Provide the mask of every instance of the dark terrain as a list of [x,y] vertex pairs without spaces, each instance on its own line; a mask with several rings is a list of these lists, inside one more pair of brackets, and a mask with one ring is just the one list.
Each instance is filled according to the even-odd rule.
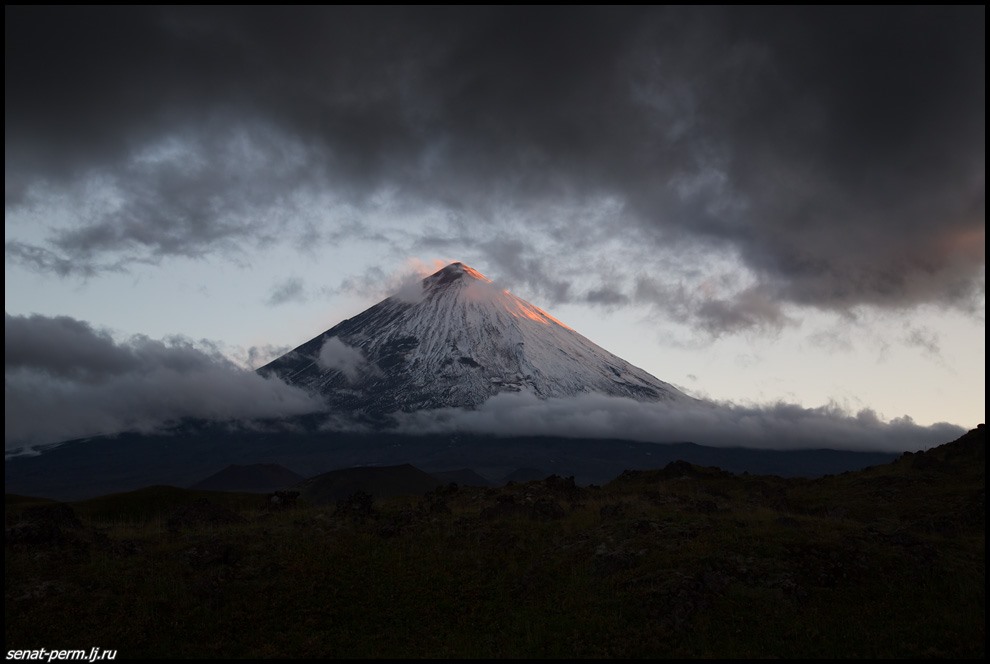
[[982,425],[954,442],[864,470],[811,479],[740,475],[681,461],[660,469],[628,471],[604,486],[581,486],[560,475],[493,488],[441,485],[422,494],[378,499],[360,491],[335,502],[272,505],[264,496],[156,487],[65,504],[14,495],[5,498],[5,640],[7,649],[116,647],[120,657],[400,657],[903,658],[982,658],[985,654],[985,433]]
[[898,458],[894,453],[835,450],[771,450],[708,447],[687,442],[649,443],[615,440],[539,437],[500,437],[466,434],[418,436],[389,433],[353,433],[321,430],[319,419],[300,418],[245,430],[217,423],[187,422],[163,434],[125,433],[66,442],[36,455],[8,458],[5,462],[6,492],[65,500],[76,500],[157,485],[190,487],[230,465],[278,464],[305,478],[340,468],[410,464],[428,472],[469,469],[487,479],[499,480],[529,468],[533,473],[511,476],[516,479],[542,478],[552,474],[575,477],[578,484],[605,484],[626,470],[658,468],[678,459],[731,472],[799,477],[818,477],[885,463]]

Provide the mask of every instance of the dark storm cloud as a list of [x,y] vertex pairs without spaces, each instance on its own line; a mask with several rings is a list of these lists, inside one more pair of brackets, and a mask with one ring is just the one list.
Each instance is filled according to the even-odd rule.
[[55,442],[75,437],[137,429],[146,430],[188,417],[222,420],[249,419],[291,415],[318,410],[321,405],[301,390],[235,367],[214,348],[179,338],[160,341],[138,336],[119,344],[107,333],[93,329],[88,323],[67,317],[10,316],[5,314],[5,449]]
[[66,316],[50,317],[35,315],[27,317],[5,314],[5,371],[28,369],[42,372],[55,377],[78,379],[88,378],[96,380],[108,376],[133,370],[140,364],[137,356],[118,347],[109,334],[94,330],[86,323]]
[[739,293],[731,299],[712,299],[699,303],[696,310],[696,319],[702,328],[715,335],[723,331],[729,332],[754,328],[779,329],[789,322],[787,316],[781,311],[780,300],[763,288],[749,288]]
[[589,303],[610,306],[620,305],[628,303],[629,299],[625,294],[614,288],[609,286],[604,286],[587,292],[584,296],[584,301]]
[[[735,256],[755,283],[712,296],[672,279],[651,303],[684,307],[681,317],[714,332],[782,324],[784,303],[843,310],[863,304],[897,308],[935,300],[969,307],[984,291],[985,248],[985,7],[865,8],[235,8],[5,8],[5,188],[8,214],[42,209],[54,196],[82,202],[95,187],[110,198],[38,240],[7,245],[8,257],[68,275],[70,265],[237,251],[290,233],[328,239],[347,224],[361,236],[375,235],[362,212],[386,191],[406,211],[431,213],[437,227],[390,241],[404,246],[465,237],[507,282],[527,283],[554,301],[582,301],[611,306],[643,300],[636,281],[645,273],[664,281],[650,255],[719,252]],[[614,244],[610,265],[587,260],[602,240]],[[647,255],[643,262],[623,264],[621,248]],[[592,273],[587,288],[572,286],[571,273]],[[327,212],[352,204],[348,220]],[[587,214],[610,200],[608,213]]]
[[572,301],[571,282],[560,277],[565,271],[556,271],[553,260],[548,260],[543,256],[537,255],[526,242],[518,238],[497,237],[489,241],[481,244],[481,248],[492,263],[492,267],[499,272],[509,276],[505,283],[510,286],[518,282],[536,286],[544,299],[552,303]]
[[86,278],[95,276],[103,272],[120,271],[120,268],[95,265],[91,263],[81,263],[57,254],[48,249],[27,243],[16,241],[9,241],[5,243],[6,258],[44,272],[51,272],[61,277],[78,276]]
[[314,178],[319,171],[306,147],[268,127],[255,126],[249,131],[243,128],[209,127],[172,134],[129,155],[123,163],[94,165],[76,179],[58,186],[46,181],[20,194],[21,204],[10,209],[72,210],[73,224],[53,230],[47,239],[48,248],[21,242],[7,242],[7,258],[31,265],[48,268],[61,276],[90,275],[123,269],[134,263],[156,263],[168,256],[200,257],[220,250],[237,255],[246,249],[275,241],[290,222],[302,225],[312,217]]

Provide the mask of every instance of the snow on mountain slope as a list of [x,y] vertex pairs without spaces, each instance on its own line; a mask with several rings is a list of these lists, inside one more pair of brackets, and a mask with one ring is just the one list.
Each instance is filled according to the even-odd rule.
[[642,401],[691,400],[677,389],[603,349],[537,307],[494,285],[486,276],[461,263],[453,263],[421,281],[421,290],[390,297],[351,319],[346,320],[258,370],[265,375],[273,374],[294,385],[306,387],[322,394],[334,409],[363,412],[373,415],[447,407],[475,407],[502,391],[528,391],[542,398],[571,396],[587,393],[629,397]]

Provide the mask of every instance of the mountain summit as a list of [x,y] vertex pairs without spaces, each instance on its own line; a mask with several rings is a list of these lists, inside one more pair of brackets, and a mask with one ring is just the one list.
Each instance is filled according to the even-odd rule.
[[476,407],[498,393],[526,391],[543,398],[593,393],[652,401],[689,399],[681,391],[599,347],[541,309],[496,286],[491,280],[472,268],[457,261],[314,338],[259,369],[262,374],[279,376],[283,381],[321,393],[335,410],[379,416],[392,412],[451,407]]

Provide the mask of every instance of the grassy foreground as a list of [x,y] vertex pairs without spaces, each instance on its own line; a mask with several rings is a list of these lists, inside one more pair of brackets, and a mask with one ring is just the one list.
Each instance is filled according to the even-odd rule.
[[282,511],[269,511],[258,495],[196,492],[159,487],[66,505],[7,495],[5,550],[5,640],[7,648],[117,648],[120,657],[574,658],[579,657],[724,658],[760,657],[867,658],[912,657],[981,658],[985,655],[985,440],[982,426],[953,443],[864,471],[814,480],[740,476],[678,462],[658,471],[629,472],[604,487],[578,487],[563,477],[493,489],[446,487],[422,496],[371,502],[362,495],[336,505],[301,505]]

